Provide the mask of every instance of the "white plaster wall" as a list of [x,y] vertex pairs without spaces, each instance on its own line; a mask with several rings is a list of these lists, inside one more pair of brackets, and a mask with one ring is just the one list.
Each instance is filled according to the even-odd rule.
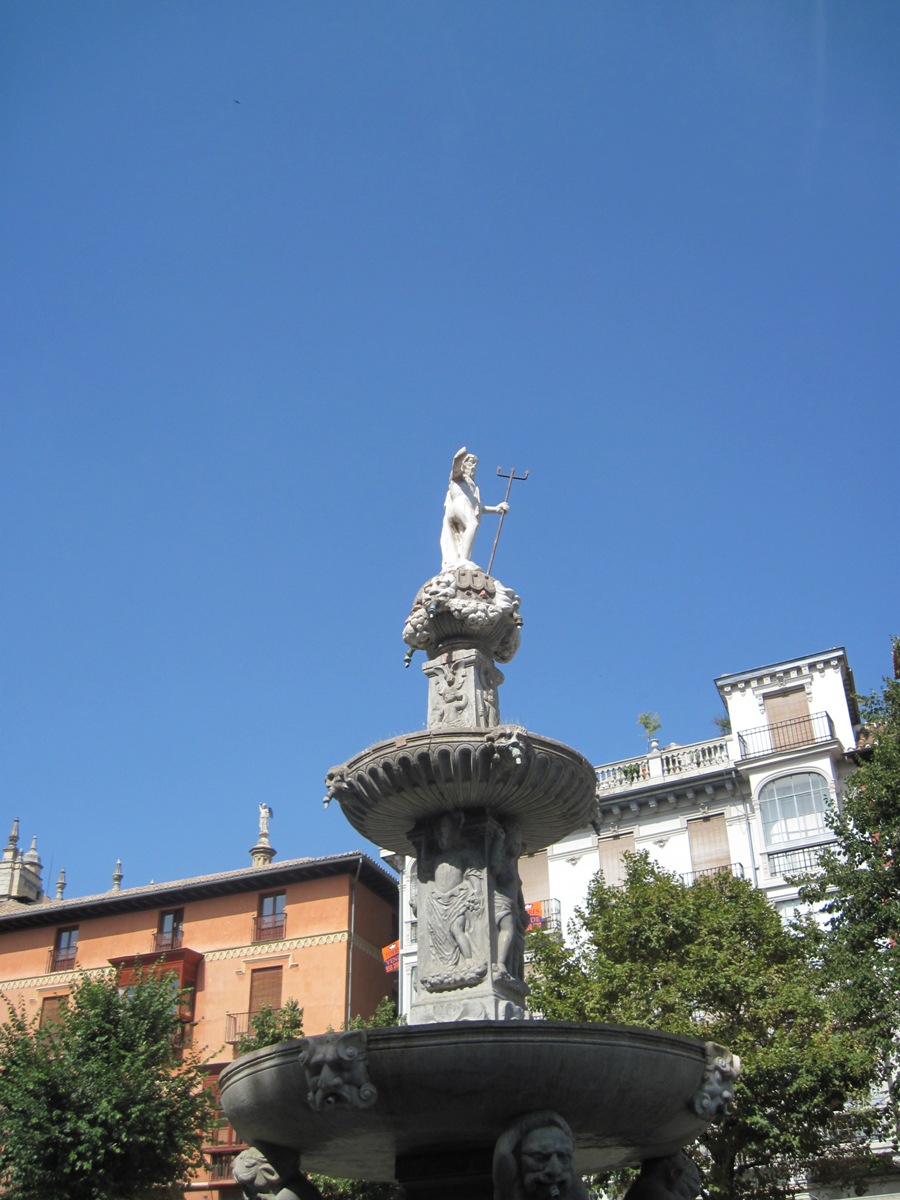
[[768,693],[801,687],[809,688],[809,714],[826,712],[831,716],[837,737],[846,749],[856,744],[845,692],[841,664],[846,663],[842,656],[825,656],[785,664],[781,671],[768,674],[761,673],[739,685],[735,683],[725,696],[734,734],[767,724],[764,707],[759,703]]

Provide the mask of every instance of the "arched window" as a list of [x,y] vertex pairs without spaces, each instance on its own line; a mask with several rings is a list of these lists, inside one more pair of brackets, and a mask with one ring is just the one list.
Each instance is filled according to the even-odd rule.
[[760,792],[759,804],[766,846],[777,846],[827,833],[825,814],[829,799],[829,790],[825,779],[820,774],[808,772],[780,777],[767,783]]

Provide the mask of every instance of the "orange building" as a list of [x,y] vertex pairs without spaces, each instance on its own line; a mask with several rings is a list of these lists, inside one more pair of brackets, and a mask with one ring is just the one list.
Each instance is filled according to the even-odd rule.
[[[126,972],[162,961],[188,991],[182,1015],[185,1036],[210,1059],[212,1075],[234,1057],[234,1042],[247,1031],[250,1015],[266,1004],[277,1007],[294,997],[304,1011],[304,1032],[312,1034],[340,1027],[354,1015],[370,1016],[380,999],[394,995],[394,975],[385,974],[382,949],[397,937],[397,883],[393,876],[363,853],[272,862],[270,848],[256,846],[253,867],[123,890],[118,866],[111,892],[72,899],[48,899],[40,887],[40,862],[34,845],[23,855],[17,848],[17,823],[0,862],[0,992],[43,1022],[54,1017],[81,971],[94,972],[114,966]],[[231,1183],[230,1164],[238,1148],[231,1130],[223,1121],[206,1151],[210,1170],[193,1184],[191,1196],[219,1200],[242,1194]]]

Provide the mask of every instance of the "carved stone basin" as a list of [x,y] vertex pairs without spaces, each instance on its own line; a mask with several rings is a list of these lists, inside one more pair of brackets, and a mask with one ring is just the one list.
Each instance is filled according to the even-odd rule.
[[512,725],[485,729],[448,729],[413,733],[371,746],[326,776],[329,796],[338,800],[349,823],[372,842],[399,853],[417,854],[408,834],[416,820],[461,810],[483,809],[495,817],[515,819],[519,826],[525,853],[544,848],[588,823],[596,787],[595,771],[587,760],[571,747]]
[[370,1030],[367,1034],[331,1035],[331,1039],[362,1038],[344,1057],[365,1081],[349,1102],[332,1103],[322,1090],[310,1103],[310,1082],[300,1060],[301,1052],[329,1037],[289,1041],[248,1054],[228,1065],[220,1077],[223,1109],[241,1137],[299,1151],[302,1171],[369,1180],[411,1179],[422,1162],[432,1173],[446,1163],[487,1162],[497,1138],[519,1115],[550,1108],[564,1117],[576,1136],[575,1169],[585,1174],[676,1152],[725,1110],[737,1067],[726,1050],[694,1039],[629,1027],[533,1020],[520,1022],[463,1022]]

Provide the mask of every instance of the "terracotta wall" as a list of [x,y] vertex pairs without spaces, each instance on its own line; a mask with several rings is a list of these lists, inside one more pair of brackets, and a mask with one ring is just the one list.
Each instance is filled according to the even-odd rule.
[[[231,1060],[232,1048],[225,1043],[227,1014],[249,1011],[251,973],[255,968],[282,966],[283,1001],[294,996],[304,1010],[304,1029],[309,1034],[340,1027],[345,1020],[352,876],[339,875],[273,887],[286,893],[286,926],[283,940],[253,944],[252,931],[260,897],[267,889],[184,902],[183,945],[204,955],[199,971],[195,999],[195,1042],[217,1061]],[[59,922],[32,929],[0,933],[0,990],[15,1002],[23,1001],[29,1014],[39,1013],[42,998],[70,990],[72,974],[47,974],[48,956],[58,928],[79,925],[77,967],[89,970],[107,966],[110,957],[149,953],[163,906],[142,911],[83,919],[61,913]],[[353,956],[351,1015],[370,1015],[380,998],[391,992],[393,980],[384,973],[379,950],[396,936],[395,918],[390,906],[362,884],[357,882],[355,914],[356,949]],[[303,938],[300,946],[289,944]]]

